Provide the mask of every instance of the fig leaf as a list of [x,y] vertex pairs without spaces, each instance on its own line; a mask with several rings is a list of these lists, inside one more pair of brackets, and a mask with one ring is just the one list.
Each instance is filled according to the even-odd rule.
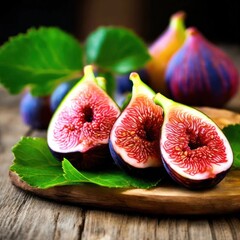
[[67,184],[66,180],[63,175],[62,167],[61,162],[57,161],[52,155],[48,148],[48,146],[45,139],[40,138],[22,137],[20,141],[11,149],[15,157],[14,161],[10,169],[11,171],[16,172],[19,176],[23,180],[33,187],[46,188],[51,187],[57,185],[63,185]]
[[95,64],[98,74],[104,75],[107,80],[107,92],[112,96],[116,87],[115,83],[114,74],[123,73],[127,73],[135,69],[142,68],[150,58],[147,47],[143,41],[135,34],[130,30],[122,28],[112,27],[100,27],[88,36],[83,46],[71,35],[56,27],[40,27],[39,29],[31,28],[25,33],[21,33],[12,37],[0,47],[0,83],[12,94],[18,94],[26,87],[30,88],[32,95],[37,96],[50,95],[58,84],[74,79],[80,79],[82,75],[83,62],[87,59],[87,64]]
[[67,181],[76,183],[83,182],[87,182],[95,184],[100,186],[112,188],[129,188],[133,187],[140,188],[144,188],[148,189],[148,188],[156,186],[160,180],[160,179],[154,180],[156,181],[137,178],[134,178],[128,175],[122,171],[116,168],[112,169],[109,169],[105,171],[97,171],[91,172],[83,171],[79,171],[73,167],[69,161],[65,159],[63,162],[63,169],[65,173],[64,176],[65,177]]
[[25,86],[30,86],[33,95],[46,95],[52,92],[56,85],[62,82],[81,76],[81,72],[83,65],[83,52],[82,47],[77,40],[65,32],[55,27],[42,27],[38,29],[32,28],[26,32],[10,38],[6,43],[1,46],[0,51],[0,83],[12,94],[18,94]]
[[223,128],[223,132],[227,138],[230,144],[233,151],[233,152],[234,159],[232,168],[236,168],[240,169],[240,137],[239,139],[240,133],[240,124],[235,124],[237,125],[230,125],[226,127]]
[[22,137],[20,141],[13,147],[12,151],[15,158],[10,170],[17,173],[22,180],[26,182],[31,186],[45,189],[50,187],[64,185],[76,185],[84,183],[90,183],[111,188],[142,188],[147,189],[155,186],[159,183],[161,179],[148,180],[135,178],[129,176],[125,173],[115,168],[104,171],[93,172],[79,171],[73,167],[71,163],[66,158],[61,162],[57,161],[52,155],[44,138]]
[[138,69],[142,67],[150,58],[147,47],[143,41],[136,35],[131,31],[127,29],[123,28],[105,27],[100,27],[93,32],[87,37],[85,46],[86,48],[86,56],[88,64],[94,64],[107,71],[114,72],[120,74],[124,74],[129,72],[134,69]]

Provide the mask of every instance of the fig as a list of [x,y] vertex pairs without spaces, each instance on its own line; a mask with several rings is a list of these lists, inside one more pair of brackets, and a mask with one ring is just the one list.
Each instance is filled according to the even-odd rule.
[[170,94],[170,98],[187,105],[221,107],[234,96],[238,89],[239,80],[238,71],[229,57],[222,50],[212,43],[207,40],[195,27],[191,27],[186,30],[187,34],[186,40],[183,46],[174,55],[169,62],[166,73],[166,80]]
[[50,100],[50,107],[53,113],[56,110],[60,103],[73,86],[76,84],[77,80],[71,80],[73,81],[64,82],[59,85],[53,92],[51,95]]
[[151,60],[146,64],[146,69],[149,76],[149,81],[148,85],[156,92],[160,92],[166,95],[168,94],[167,90],[167,86],[165,80],[165,72],[169,61],[175,52],[181,47],[185,40],[185,27],[184,23],[185,17],[185,12],[179,11],[174,14],[170,17],[170,21],[168,26],[166,30],[149,46],[149,52],[151,56]]
[[130,79],[132,80],[133,84],[131,99],[114,124],[111,131],[109,145],[111,154],[117,166],[119,167],[128,173],[137,176],[151,176],[151,174],[159,173],[159,168],[163,167],[161,162],[159,144],[160,134],[160,130],[163,120],[163,111],[161,107],[156,105],[153,100],[155,94],[153,90],[149,88],[146,84],[142,82],[139,76],[136,72],[130,73]]
[[161,130],[160,146],[160,150],[164,166],[169,175],[179,184],[191,189],[200,189],[213,187],[221,181],[225,177],[233,162],[233,154],[228,140],[218,126],[209,118],[204,114],[198,110],[174,101],[158,93],[154,99],[155,103],[163,107],[164,115],[164,119]]
[[50,97],[48,96],[34,96],[28,91],[23,94],[23,95],[20,102],[20,114],[22,119],[24,123],[34,129],[39,130],[46,130],[48,127],[52,114],[50,107]]
[[88,170],[104,167],[111,163],[112,161],[108,145],[109,139],[109,135],[113,125],[120,113],[120,109],[112,99],[107,94],[102,88],[104,80],[103,78],[94,76],[93,69],[91,65],[84,66],[84,76],[68,93],[55,112],[50,122],[47,133],[47,139],[48,145],[54,156],[61,160],[66,157],[76,168]]

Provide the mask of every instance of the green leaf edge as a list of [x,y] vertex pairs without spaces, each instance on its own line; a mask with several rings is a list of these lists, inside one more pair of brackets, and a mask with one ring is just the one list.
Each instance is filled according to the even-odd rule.
[[[9,168],[9,170],[17,174],[21,180],[22,180],[32,187],[42,189],[46,189],[51,187],[60,186],[68,186],[75,185],[90,184],[97,185],[103,187],[112,188],[133,189],[133,188],[144,189],[148,189],[157,186],[158,184],[162,179],[159,179],[159,180],[147,185],[147,186],[140,187],[137,185],[132,184],[131,186],[124,187],[123,185],[117,186],[109,186],[102,184],[97,183],[93,181],[84,175],[84,171],[81,172],[76,169],[67,159],[64,159],[59,166],[60,167],[62,168],[62,176],[63,176],[65,180],[58,183],[51,184],[52,181],[48,184],[41,185],[33,184],[29,182],[27,177],[26,177],[22,174],[15,168],[17,164],[16,161],[16,157],[15,157],[12,164]],[[25,139],[31,139],[35,140],[46,141],[46,138],[30,137],[23,136],[12,148],[13,155],[14,153],[16,148],[18,148]],[[66,167],[70,167],[73,174],[78,180],[68,180],[70,179],[66,177]],[[57,159],[55,163],[60,163]],[[79,176],[81,176],[81,181],[79,181]],[[141,179],[142,182],[146,181],[143,179]]]
[[[236,151],[234,145],[234,144],[230,139],[228,131],[230,130],[236,134],[236,127],[239,128],[239,133],[240,131],[240,124],[231,124],[227,126],[222,129],[222,131],[227,138],[229,142],[233,152],[233,155],[234,159],[233,164],[231,168],[233,170],[235,170],[240,169],[240,148],[239,148],[239,152]],[[239,145],[240,147],[240,135],[239,137]],[[230,136],[233,137],[233,134]]]
[[[28,39],[32,35],[30,34],[35,34],[44,31],[59,31],[60,33],[65,35],[72,39],[72,41],[78,44],[81,50],[82,54],[82,61],[81,65],[78,69],[72,70],[67,70],[66,73],[70,73],[62,77],[47,82],[45,87],[41,91],[41,87],[37,87],[36,83],[28,83],[23,86],[19,87],[15,89],[10,89],[9,86],[6,86],[0,77],[0,85],[4,86],[7,91],[11,94],[17,94],[21,92],[25,87],[30,87],[30,89],[31,93],[35,96],[44,96],[51,93],[57,85],[63,82],[71,80],[75,78],[81,78],[82,75],[81,72],[84,65],[83,60],[83,47],[80,42],[78,42],[76,38],[70,34],[63,30],[58,27],[52,26],[48,27],[44,26],[40,26],[39,28],[34,27],[30,27],[26,32],[22,32],[14,36],[9,37],[8,41],[7,41],[0,46],[0,54],[8,48],[10,47],[13,42],[15,42],[19,41],[24,38]],[[46,89],[51,89],[51,92],[49,92],[45,93]],[[49,73],[53,73],[56,71],[53,71]],[[58,73],[59,71],[55,72]],[[46,71],[43,72],[46,73]]]

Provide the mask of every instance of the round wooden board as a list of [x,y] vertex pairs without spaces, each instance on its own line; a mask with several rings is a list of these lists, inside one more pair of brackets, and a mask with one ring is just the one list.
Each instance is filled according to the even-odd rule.
[[[47,189],[43,189],[33,188],[19,178],[19,176],[12,172],[9,172],[10,179],[14,185],[26,191],[42,197],[64,203],[68,203],[77,204],[81,206],[91,206],[95,208],[101,208],[111,210],[117,210],[123,212],[133,212],[158,215],[160,214],[177,215],[184,215],[223,214],[240,212],[240,170],[231,170],[223,180],[215,187],[211,189],[198,191],[192,191],[169,182],[161,183],[160,186],[148,190],[142,189],[124,189],[100,187],[96,185],[86,184],[79,186],[68,186],[54,187]],[[199,109],[214,120],[221,128],[230,124],[240,123],[240,114],[226,110],[204,107]]]

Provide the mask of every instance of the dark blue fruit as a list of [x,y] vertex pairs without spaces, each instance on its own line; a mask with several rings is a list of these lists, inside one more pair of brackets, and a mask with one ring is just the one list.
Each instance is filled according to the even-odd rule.
[[59,85],[54,91],[51,96],[50,101],[50,107],[53,113],[55,111],[63,99],[70,90],[74,85],[77,82],[75,81],[68,81],[70,82],[65,82]]
[[42,130],[47,129],[49,123],[52,116],[52,113],[50,107],[50,98],[49,96],[39,97],[31,96],[33,95],[29,92],[28,92],[23,95],[23,96],[20,103],[20,112],[24,123],[34,129],[37,129]]

